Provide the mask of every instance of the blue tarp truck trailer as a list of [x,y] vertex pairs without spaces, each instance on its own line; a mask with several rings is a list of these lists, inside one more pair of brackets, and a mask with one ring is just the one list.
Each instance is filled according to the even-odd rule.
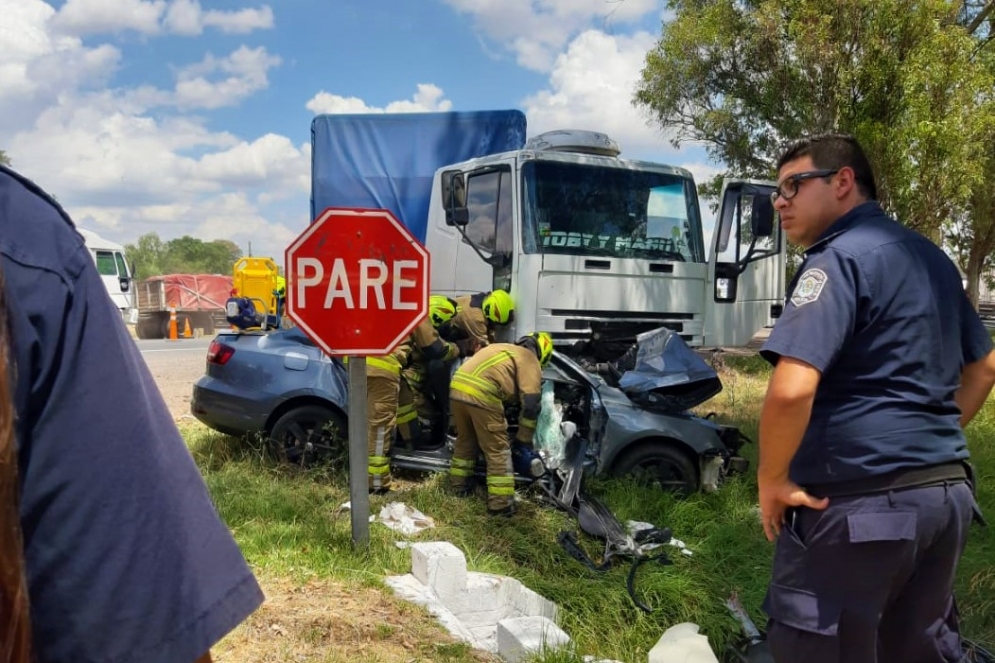
[[328,207],[374,208],[390,210],[420,241],[425,242],[428,212],[434,176],[438,168],[479,157],[522,149],[526,138],[526,117],[520,110],[501,110],[435,113],[319,115],[312,121],[312,175],[311,220]]

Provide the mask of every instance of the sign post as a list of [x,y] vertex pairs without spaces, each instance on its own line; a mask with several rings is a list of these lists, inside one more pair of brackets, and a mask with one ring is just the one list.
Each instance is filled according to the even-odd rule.
[[366,357],[389,354],[428,313],[429,253],[389,211],[337,208],[328,208],[287,249],[285,257],[287,280],[287,315],[329,356],[348,356],[349,392],[348,398],[350,491],[353,541],[356,546],[369,544],[369,502],[367,468],[367,398]]

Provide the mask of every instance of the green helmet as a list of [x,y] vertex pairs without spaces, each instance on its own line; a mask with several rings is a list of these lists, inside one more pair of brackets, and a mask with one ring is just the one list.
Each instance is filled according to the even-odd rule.
[[514,317],[514,303],[511,297],[506,291],[498,289],[491,292],[483,299],[482,308],[485,318],[491,322],[498,325],[505,325],[513,321]]
[[432,325],[436,327],[440,327],[448,322],[456,315],[458,308],[456,302],[443,295],[431,295],[429,301],[429,319]]
[[548,363],[554,350],[552,338],[550,334],[546,332],[533,332],[518,339],[517,345],[533,347],[541,366],[544,368]]

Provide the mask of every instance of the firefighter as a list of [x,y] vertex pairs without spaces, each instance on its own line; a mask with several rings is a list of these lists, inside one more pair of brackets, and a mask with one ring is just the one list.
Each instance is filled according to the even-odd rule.
[[450,470],[450,485],[461,495],[469,494],[478,452],[483,451],[487,468],[487,508],[489,514],[509,516],[514,512],[514,493],[515,483],[510,441],[504,411],[506,406],[519,401],[521,408],[517,438],[518,442],[530,448],[541,405],[541,373],[554,351],[551,336],[545,332],[535,332],[519,339],[515,344],[495,343],[479,351],[455,372],[450,392],[452,414],[456,425],[457,437]]
[[368,472],[368,485],[371,492],[382,494],[389,490],[391,481],[390,468],[390,449],[396,431],[406,442],[417,444],[420,438],[421,429],[417,414],[415,393],[409,382],[411,362],[455,358],[461,355],[461,348],[469,345],[443,341],[439,336],[434,325],[435,319],[444,319],[445,311],[433,310],[430,302],[430,314],[389,356],[367,357]]
[[497,289],[490,292],[458,297],[454,300],[457,306],[457,313],[442,332],[453,334],[452,339],[465,338],[473,339],[482,348],[494,342],[495,327],[507,325],[514,320],[514,303],[510,295],[505,290]]
[[[445,420],[441,415],[448,412],[448,390],[442,393],[442,399],[436,397],[429,379],[430,367],[448,367],[451,360],[472,355],[476,345],[468,340],[450,342],[442,340],[437,329],[452,320],[457,310],[455,302],[444,296],[434,295],[430,297],[428,317],[414,331],[412,337],[413,342],[408,364],[402,371],[397,420],[399,436],[410,446],[418,447],[425,443],[422,427],[427,427],[433,435],[427,446],[438,446],[445,438]],[[436,368],[435,372],[448,374],[448,368]]]
[[408,363],[412,347],[412,336],[408,335],[390,355],[367,357],[366,364],[367,390],[368,444],[368,486],[371,493],[384,493],[389,490],[391,479],[389,461],[389,455],[391,444],[399,418],[399,400],[401,384],[401,371]]

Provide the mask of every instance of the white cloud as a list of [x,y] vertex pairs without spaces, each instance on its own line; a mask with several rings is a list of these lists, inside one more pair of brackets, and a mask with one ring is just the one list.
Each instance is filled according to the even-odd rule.
[[[209,53],[202,62],[183,69],[179,72],[173,103],[178,106],[186,108],[205,108],[212,109],[236,104],[248,96],[268,86],[268,70],[280,64],[281,59],[268,53],[264,47],[252,49],[242,46],[227,57],[218,59]],[[217,72],[228,75],[222,79],[214,82],[208,80],[208,76]]]
[[[185,109],[232,105],[268,85],[267,72],[280,61],[262,48],[242,47],[225,56],[206,55],[200,62],[174,71],[178,82],[173,90],[146,86],[123,89],[108,86],[122,56],[116,47],[57,32],[52,22],[57,13],[42,0],[0,0],[0,54],[0,136],[17,169],[57,197],[77,223],[124,243],[153,230],[166,240],[185,234],[207,239],[230,237],[245,247],[251,239],[254,251],[280,255],[288,240],[307,225],[310,146],[295,146],[284,136],[269,134],[248,140],[208,128],[206,116],[184,115]],[[209,25],[213,15],[205,11],[200,20]]]
[[52,27],[63,34],[76,35],[104,34],[133,31],[148,35],[170,33],[189,36],[201,34],[207,26],[216,28],[225,33],[244,34],[257,29],[268,29],[274,26],[273,10],[268,6],[227,11],[215,10],[203,10],[198,0],[80,0],[68,0],[52,18]]
[[452,109],[452,102],[444,97],[444,93],[442,89],[432,84],[417,84],[417,91],[410,100],[403,100],[391,102],[384,107],[377,107],[371,106],[361,99],[356,97],[345,97],[322,91],[318,93],[305,104],[306,108],[316,114],[346,114],[379,113],[423,112],[448,111]]
[[52,26],[63,33],[78,35],[100,33],[108,33],[131,30],[146,34],[156,34],[159,30],[159,23],[167,4],[164,0],[68,0],[52,18]]
[[655,42],[655,37],[644,32],[622,37],[611,36],[596,30],[587,30],[573,40],[565,52],[557,58],[549,78],[549,87],[530,96],[523,101],[529,124],[529,134],[534,134],[553,129],[584,129],[604,132],[619,143],[624,155],[644,155],[655,152],[672,151],[658,128],[648,125],[643,112],[631,104],[646,54]]
[[51,33],[48,26],[55,13],[51,6],[40,0],[0,0],[0,15],[4,18],[0,30],[0,110],[0,135],[9,136],[18,130],[29,126],[42,111],[57,100],[67,90],[103,87],[118,65],[121,55],[117,48],[107,44],[84,48],[80,39]]
[[264,6],[258,9],[250,8],[233,11],[203,10],[198,0],[173,0],[164,16],[163,25],[169,32],[182,35],[200,35],[206,27],[214,27],[226,33],[245,34],[257,29],[268,29],[274,27],[274,16],[270,6]]
[[520,66],[546,73],[553,65],[557,55],[573,36],[596,23],[607,32],[611,32],[614,26],[636,22],[659,8],[659,0],[444,0],[457,11],[473,16],[476,29],[493,42],[513,52]]

